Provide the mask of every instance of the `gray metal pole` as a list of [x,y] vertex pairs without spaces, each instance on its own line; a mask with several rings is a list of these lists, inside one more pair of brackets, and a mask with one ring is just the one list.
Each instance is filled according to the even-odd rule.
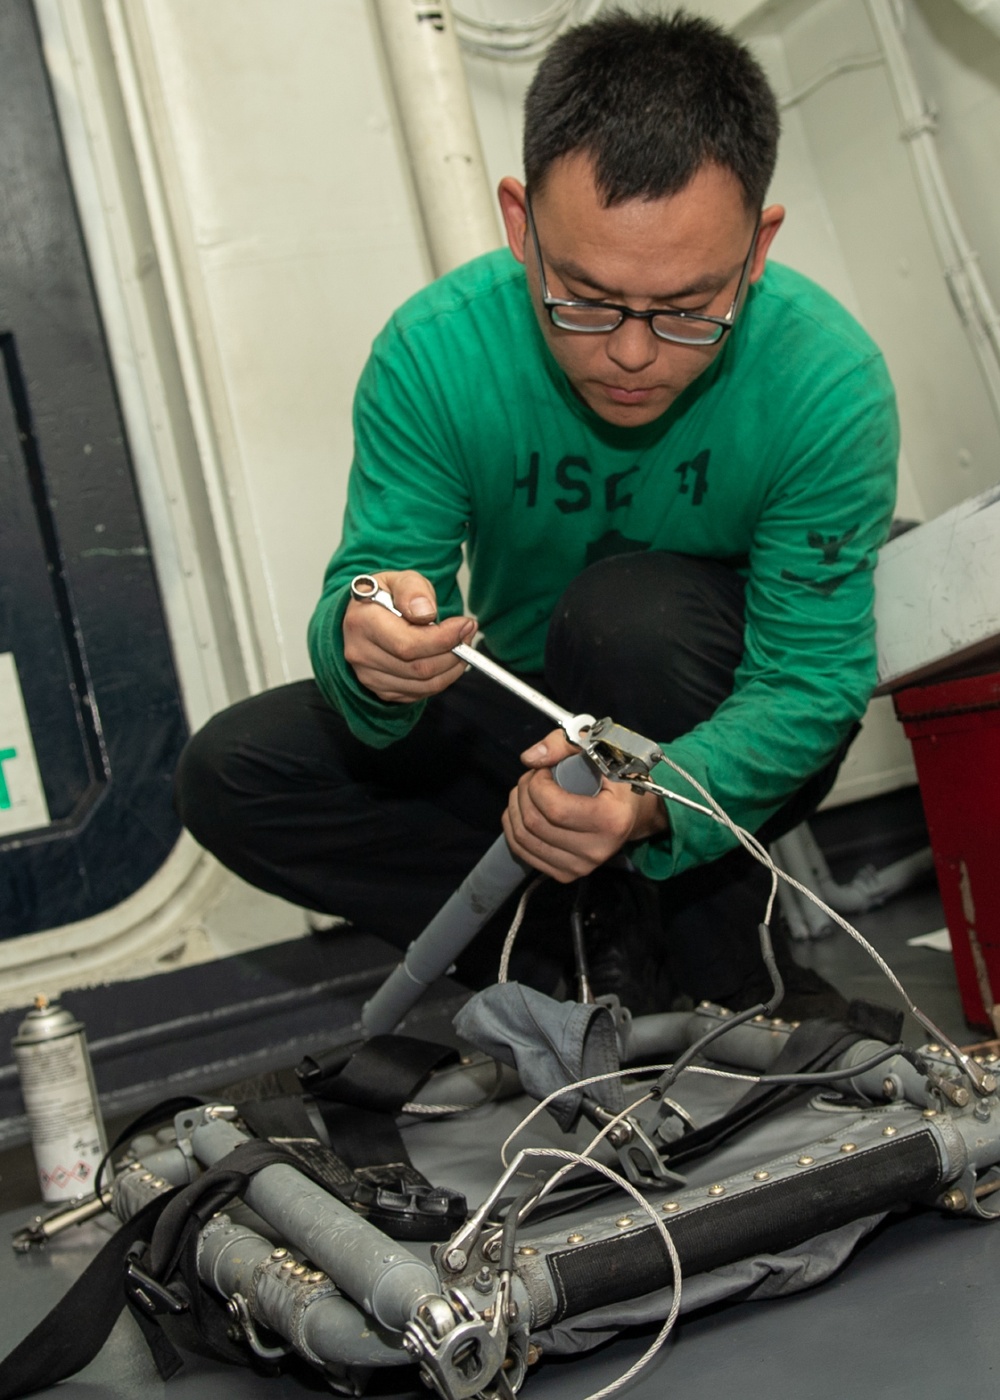
[[[362,1025],[367,1036],[392,1032],[432,982],[444,974],[484,924],[532,870],[513,856],[505,837],[499,837],[449,899],[409,947],[403,960],[362,1009]],[[559,763],[553,773],[558,783],[567,791],[583,795],[595,795],[600,788],[601,777],[583,754],[575,754]]]
[[[245,1203],[333,1280],[357,1304],[390,1331],[403,1332],[422,1298],[440,1296],[440,1282],[433,1269],[292,1167],[278,1164],[261,1169],[252,1179],[244,1194]],[[196,1158],[209,1167],[249,1138],[230,1123],[218,1118],[194,1129],[191,1142]]]

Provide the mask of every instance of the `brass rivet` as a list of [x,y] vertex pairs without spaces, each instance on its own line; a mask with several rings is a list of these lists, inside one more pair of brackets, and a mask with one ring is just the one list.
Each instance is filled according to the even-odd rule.
[[300,1264],[295,1265],[292,1271],[293,1276],[297,1277],[301,1277],[307,1273],[306,1265]]
[[680,1209],[680,1203],[676,1201],[668,1201],[663,1204],[662,1209],[664,1213],[673,1213]]
[[931,1119],[937,1116],[937,1111],[928,1107],[927,1109],[923,1110],[921,1116],[925,1119]]
[[890,1124],[883,1128],[883,1136],[890,1137],[896,1135],[898,1130],[894,1125]]
[[536,1248],[529,1246],[522,1246],[518,1248],[518,1254],[522,1256],[533,1256],[537,1255],[538,1251]]
[[773,1017],[771,1023],[772,1027],[776,1029],[784,1027],[785,1023],[781,1017]]
[[566,1244],[578,1244],[584,1241],[584,1235],[578,1232],[573,1232],[567,1237]]
[[752,1017],[752,1022],[756,1024],[760,1024],[765,1022],[766,1018],[764,1014],[759,1014]]
[[857,1145],[854,1143],[848,1142],[850,1143],[844,1143],[839,1150],[844,1153],[854,1153],[857,1149]]
[[798,1158],[798,1165],[807,1166],[813,1164],[814,1158],[809,1155],[803,1155]]
[[276,1260],[285,1258],[287,1256],[288,1252],[287,1248],[283,1247],[277,1247],[272,1251],[271,1258]]
[[140,1176],[140,1180],[144,1182],[151,1182],[153,1179],[153,1174],[147,1171]]
[[628,1216],[621,1216],[614,1222],[618,1228],[627,1228],[633,1224],[633,1219]]
[[770,1173],[765,1170],[761,1170],[754,1173],[754,1180],[763,1181],[770,1179]]
[[281,1265],[282,1270],[290,1271],[296,1267],[296,1261],[292,1258],[286,1258]]
[[942,1199],[945,1206],[949,1209],[955,1211],[961,1211],[967,1208],[968,1203],[967,1198],[964,1192],[956,1187],[946,1192]]
[[308,1281],[312,1283],[318,1283],[324,1281],[325,1277],[323,1271],[312,1271],[308,1276]]
[[709,1196],[720,1196],[725,1193],[725,1186],[717,1183],[709,1187],[708,1192]]
[[940,1044],[934,1043],[930,1043],[927,1048],[930,1053],[940,1053],[942,1048]]

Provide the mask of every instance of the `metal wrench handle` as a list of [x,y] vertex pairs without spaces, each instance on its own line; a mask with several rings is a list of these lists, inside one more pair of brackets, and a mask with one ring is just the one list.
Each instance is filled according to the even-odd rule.
[[[490,677],[556,722],[563,730],[572,743],[580,743],[580,729],[595,722],[591,715],[577,715],[559,705],[488,657],[465,644],[460,644],[451,649],[453,654]],[[403,616],[395,606],[391,594],[380,586],[375,576],[360,573],[352,581],[350,587],[352,597],[359,601],[377,603],[399,617]]]

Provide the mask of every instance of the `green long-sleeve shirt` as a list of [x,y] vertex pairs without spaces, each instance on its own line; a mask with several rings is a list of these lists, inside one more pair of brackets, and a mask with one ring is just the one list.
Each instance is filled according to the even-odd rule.
[[[401,308],[378,338],[357,390],[354,419],[356,447],[341,544],[331,560],[308,636],[318,685],[363,741],[381,747],[409,732],[423,706],[384,703],[360,685],[344,659],[341,627],[350,579],[361,571],[416,569],[435,584],[441,617],[463,609],[456,578],[464,543],[470,567],[469,603],[492,653],[512,670],[540,671],[548,621],[561,591],[589,562],[634,548],[668,550],[732,562],[746,577],[745,649],[732,693],[711,718],[663,749],[703,784],[739,824],[754,830],[830,757],[866,704],[875,680],[872,570],[894,506],[898,430],[892,388],[878,348],[840,305],[808,279],[770,263],[719,355],[658,421],[640,428],[620,428],[604,422],[578,398],[543,342],[520,265],[505,250],[480,258],[425,288]],[[639,846],[632,857],[647,874],[661,879],[715,857],[734,844],[729,831],[696,812],[671,803],[669,838]],[[663,765],[654,775],[673,790],[696,794]]]

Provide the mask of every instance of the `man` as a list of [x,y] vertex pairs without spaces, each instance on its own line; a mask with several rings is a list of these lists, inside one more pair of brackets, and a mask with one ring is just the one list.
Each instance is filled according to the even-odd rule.
[[[777,106],[758,64],[730,35],[691,15],[637,18],[617,12],[563,35],[543,61],[526,99],[525,183],[504,178],[498,191],[510,250],[484,256],[423,290],[399,311],[376,342],[355,399],[356,450],[343,533],[309,629],[315,678],[237,705],[193,740],[178,775],[179,809],[193,833],[247,880],[307,906],[344,915],[402,944],[418,931],[502,827],[516,855],[554,881],[521,941],[521,976],[551,986],[564,973],[570,898],[561,888],[598,870],[589,942],[600,990],[620,990],[637,1011],[683,994],[748,1005],[767,987],[755,939],[768,884],[726,828],[687,808],[607,782],[595,799],[562,792],[551,771],[570,746],[530,709],[463,665],[450,649],[482,632],[481,646],[571,709],[610,717],[652,738],[765,843],[806,816],[827,791],[873,686],[872,569],[893,509],[897,430],[892,391],[878,350],[841,307],[806,279],[766,261],[785,211],[764,202],[777,151]],[[403,616],[350,600],[349,581],[358,572],[376,573]],[[471,617],[464,614],[456,577],[464,546],[469,560]],[[674,773],[667,785],[694,795]]]

